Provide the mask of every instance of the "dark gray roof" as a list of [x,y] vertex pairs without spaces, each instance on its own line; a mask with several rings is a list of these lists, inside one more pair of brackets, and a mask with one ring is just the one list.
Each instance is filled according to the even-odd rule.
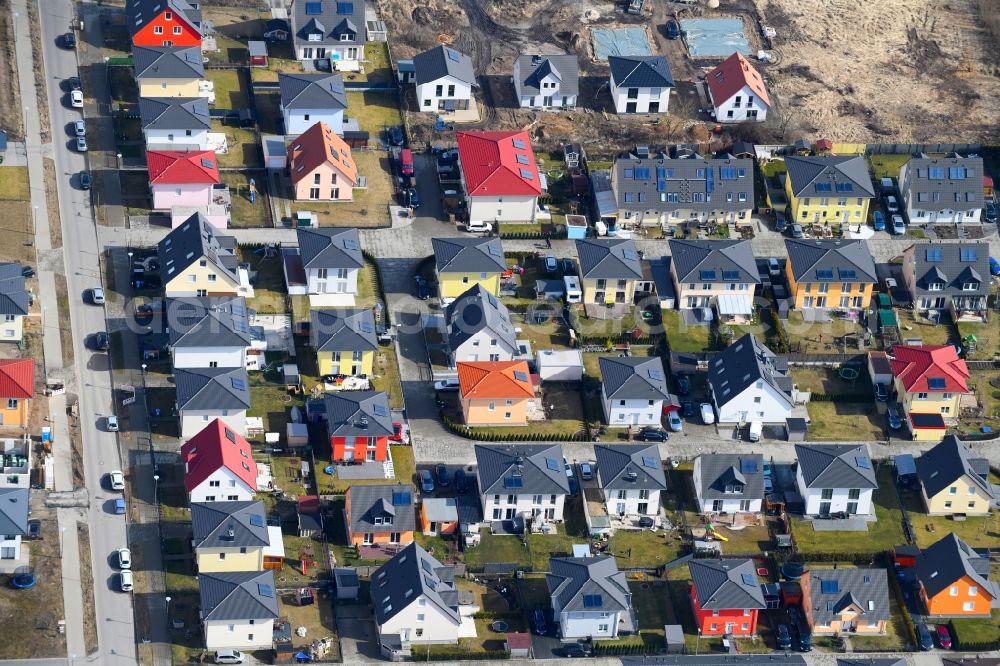
[[612,83],[618,87],[641,88],[657,87],[661,88],[674,86],[672,75],[666,56],[608,56],[608,63],[610,68]]
[[507,270],[500,238],[452,237],[450,238],[432,238],[432,247],[438,272],[453,273],[502,272]]
[[[408,532],[416,528],[415,505],[416,490],[409,484],[396,483],[377,485],[354,485],[348,491],[349,513],[351,522],[350,529],[352,533],[395,532]],[[376,524],[375,518],[383,519],[381,523]],[[386,518],[391,520],[391,526],[385,523]]]
[[569,486],[563,463],[562,449],[558,444],[542,445],[477,444],[474,448],[477,465],[477,477],[481,495],[504,494],[568,494]]
[[989,498],[996,498],[988,478],[988,465],[983,466],[980,459],[974,457],[969,447],[954,435],[946,435],[940,443],[921,455],[916,460],[917,473],[924,487],[925,494],[929,497],[933,497],[965,475],[982,490]]
[[[989,262],[989,245],[985,243],[961,242],[963,243],[918,243],[913,247],[914,267],[914,285],[916,294],[953,295],[969,296],[974,295],[984,296],[989,294],[991,285]],[[928,288],[931,283],[942,283],[944,288],[931,292]],[[979,285],[976,290],[964,290],[963,285],[971,283]]]
[[757,578],[753,560],[747,559],[705,559],[690,561],[688,565],[696,595],[701,608],[709,610],[744,609],[764,609],[766,606],[761,588]]
[[836,283],[861,283],[865,284],[877,282],[877,275],[873,258],[865,240],[840,240],[786,239],[785,244],[795,282],[800,283],[831,282]]
[[[281,107],[286,110],[293,109],[320,109],[325,110],[346,109],[348,104],[343,79],[339,74],[322,74],[280,73],[278,78],[281,100]],[[356,231],[354,229],[339,231]]]
[[630,593],[625,574],[619,570],[614,557],[551,557],[546,582],[554,607],[558,607],[562,612],[627,612],[631,609]]
[[461,624],[457,590],[455,585],[453,568],[441,564],[418,544],[414,542],[403,549],[376,571],[371,578],[371,597],[376,622],[380,627],[422,595],[426,597],[427,603],[435,606],[456,626]]
[[312,345],[317,351],[332,352],[358,351],[363,352],[376,350],[378,346],[376,336],[374,315],[371,309],[358,309],[341,308],[335,309],[311,310],[310,336]]
[[[983,160],[979,157],[962,157],[952,154],[945,157],[933,158],[918,156],[911,159],[901,170],[900,191],[904,200],[910,208],[932,211],[951,210],[969,210],[982,208],[984,204],[982,178],[985,174]],[[934,201],[933,193],[939,193],[938,201]]]
[[878,485],[871,455],[866,445],[846,445],[798,444],[795,447],[796,458],[807,488],[833,489],[877,489]]
[[247,410],[251,405],[246,367],[238,368],[208,368],[186,369],[178,368],[174,370],[178,409],[199,411],[210,410]]
[[0,534],[7,535],[25,535],[27,531],[27,526],[29,511],[29,492],[27,488],[19,488],[8,487],[0,489]]
[[861,611],[859,618],[861,622],[874,622],[890,619],[887,570],[879,568],[839,568],[837,569],[814,569],[809,572],[811,579],[809,599],[803,599],[803,604],[811,604],[814,623],[821,624],[840,619],[842,612],[850,605],[857,605]]
[[189,98],[159,98],[145,97],[139,99],[139,106],[142,129],[147,130],[210,130],[211,124],[207,100],[203,97]]
[[659,356],[645,357],[610,357],[602,356],[598,358],[604,392],[608,399],[617,400],[625,399],[648,400],[661,400],[669,398],[662,361]]
[[247,309],[245,297],[170,298],[166,299],[166,323],[171,347],[190,348],[213,347],[245,347],[250,345],[253,337],[250,330],[249,319],[251,312]]
[[[292,4],[291,17],[291,25],[295,47],[303,46],[307,47],[363,44],[366,42],[365,25],[365,0],[297,0]],[[341,38],[345,31],[354,32],[354,37],[345,40]],[[313,33],[321,34],[319,41],[309,41],[309,35]]]
[[641,264],[635,244],[631,239],[580,239],[575,242],[582,277],[588,279],[643,279]]
[[[763,499],[764,494],[763,473],[763,456],[759,454],[713,454],[700,454],[701,499]],[[743,486],[743,492],[726,492],[726,487],[737,488]]]
[[262,501],[218,501],[191,503],[191,516],[193,539],[195,548],[219,548],[266,547],[269,543],[265,509]]
[[598,477],[601,486],[605,491],[623,489],[656,490],[666,490],[667,484],[658,446],[654,443],[633,445],[623,444],[595,444],[594,449]]
[[790,393],[791,385],[789,377],[777,368],[775,355],[752,334],[748,333],[714,357],[710,363],[709,374],[709,383],[718,407],[727,404],[761,379],[774,388],[790,409],[794,406]]
[[750,240],[677,240],[671,239],[668,243],[675,272],[680,283],[697,282],[730,282],[758,284],[760,279]]
[[162,79],[179,79],[204,78],[204,70],[200,46],[188,47],[155,47],[133,46],[133,56],[135,72],[135,77],[138,81],[144,77]]
[[578,79],[579,69],[576,55],[529,55],[520,55],[516,62],[519,67],[520,85],[523,94],[534,95],[543,94],[540,85],[542,80],[551,73],[559,82],[559,88],[560,94],[570,96],[577,95],[579,91]]
[[359,436],[376,437],[388,436],[394,434],[387,396],[385,392],[367,391],[343,391],[325,394],[324,400],[329,436],[355,437]]
[[193,4],[185,0],[127,0],[125,7],[127,26],[133,36],[156,18],[165,10],[169,9],[200,32],[200,26],[202,18],[200,9],[197,2]]
[[445,308],[445,317],[449,346],[453,353],[472,336],[483,330],[488,330],[512,350],[517,349],[516,336],[507,307],[496,297],[478,283],[462,294]]
[[160,276],[164,285],[200,259],[205,258],[218,270],[235,284],[239,284],[237,259],[233,251],[234,241],[232,237],[219,234],[217,229],[200,213],[195,213],[158,243],[157,252],[161,263]]
[[25,279],[22,273],[22,266],[18,263],[0,263],[0,315],[24,316],[28,314],[29,308],[29,295],[25,287]]
[[612,171],[612,186],[618,209],[639,212],[651,211],[668,212],[681,209],[707,213],[712,211],[735,212],[748,210],[754,206],[753,160],[729,157],[705,159],[697,154],[671,158],[662,152],[651,153],[647,155],[627,154],[616,159]]
[[307,269],[314,268],[364,268],[364,257],[361,248],[359,233],[356,228],[340,228],[300,227],[295,231],[303,268]]
[[786,156],[785,161],[792,192],[797,197],[827,197],[831,198],[844,197],[874,197],[875,194],[865,158],[859,156]]
[[[248,620],[272,620],[277,618],[279,614],[273,571],[268,570],[261,572],[201,572],[198,577],[202,618],[205,621]],[[270,624],[266,628],[270,632]]]
[[450,76],[460,81],[470,84],[475,84],[476,80],[472,62],[470,57],[447,46],[440,45],[413,57],[416,85],[432,82],[446,76]]
[[990,563],[988,558],[978,553],[953,533],[949,533],[933,544],[923,550],[917,558],[916,575],[928,596],[933,597],[966,575],[979,586],[995,598],[997,593],[996,585],[989,580]]

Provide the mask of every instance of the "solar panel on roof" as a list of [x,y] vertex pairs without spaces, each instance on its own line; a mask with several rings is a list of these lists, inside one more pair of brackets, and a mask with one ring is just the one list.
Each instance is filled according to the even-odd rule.
[[746,458],[740,460],[740,467],[741,473],[746,474],[756,474],[758,470],[757,460],[753,458]]
[[638,255],[636,251],[632,249],[624,249],[623,252],[623,257],[627,260],[633,261],[638,259]]
[[523,150],[527,148],[523,140],[516,138],[512,139],[512,143],[514,147]]
[[239,390],[247,390],[247,385],[244,379],[231,378],[231,383],[234,389]]
[[838,271],[840,279],[845,280],[851,280],[857,278],[857,274],[855,270],[851,269],[840,269]]
[[262,515],[256,514],[252,514],[249,518],[249,523],[253,526],[260,527],[264,527],[264,520]]
[[833,594],[839,592],[839,581],[835,580],[822,580],[821,583],[821,589],[822,593],[827,594]]
[[754,577],[750,574],[742,573],[741,578],[742,582],[746,585],[755,586],[757,582]]
[[655,369],[649,369],[648,374],[650,378],[656,381],[660,381],[664,379],[664,376],[661,370],[653,368]]
[[838,182],[836,185],[836,191],[842,193],[853,192],[853,184],[849,182]]
[[826,183],[815,183],[815,192],[832,192],[832,184],[828,182]]
[[516,160],[518,163],[526,165],[530,163],[526,155],[518,153],[517,155],[516,153]]
[[358,241],[354,239],[344,239],[343,244],[345,249],[352,250],[356,250],[360,249]]
[[392,495],[392,502],[393,506],[406,506],[412,504],[412,497],[411,493],[403,491],[394,491]]
[[652,457],[648,456],[644,456],[642,459],[642,463],[644,467],[656,469],[657,465],[657,461]]
[[527,374],[521,371],[514,371],[513,375],[516,381],[526,382],[528,379]]
[[520,167],[519,172],[520,176],[528,180],[534,180],[534,175],[530,170],[521,168]]
[[928,378],[928,387],[933,390],[943,390],[947,386],[944,378],[931,377],[933,378]]
[[943,261],[943,250],[940,248],[928,248],[925,252],[925,260],[928,262],[938,262]]
[[388,416],[388,411],[385,405],[379,404],[375,404],[373,407],[373,413],[377,416],[384,417]]
[[498,245],[494,244],[488,244],[488,251],[490,255],[499,257],[502,256],[502,250]]
[[322,2],[305,2],[305,15],[318,15],[322,14]]
[[715,270],[699,270],[699,279],[703,281],[711,281],[716,279],[717,274]]
[[816,276],[818,280],[831,280],[834,278],[834,274],[833,270],[829,269],[818,269],[816,272]]
[[723,270],[723,281],[738,281],[740,276],[739,271],[731,271]]
[[523,486],[523,479],[520,477],[511,476],[504,479],[504,487],[509,489],[522,488]]
[[960,260],[963,262],[974,262],[978,260],[978,254],[976,249],[972,248],[960,248]]
[[354,2],[338,2],[336,10],[337,15],[349,15],[353,14],[354,10]]
[[270,598],[274,598],[274,589],[271,585],[267,584],[258,584],[258,592],[260,596]]
[[445,52],[449,60],[456,62],[460,62],[460,57],[457,52],[446,48]]
[[862,469],[871,469],[871,465],[869,457],[864,456],[856,456],[855,459],[857,466]]
[[593,594],[591,595],[584,595],[583,599],[584,607],[587,608],[599,608],[603,605],[602,595],[598,594]]

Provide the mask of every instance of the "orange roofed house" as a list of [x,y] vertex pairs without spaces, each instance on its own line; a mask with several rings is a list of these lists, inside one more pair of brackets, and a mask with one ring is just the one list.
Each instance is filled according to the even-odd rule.
[[534,396],[527,361],[458,362],[457,366],[459,385],[459,393],[466,426],[525,426],[528,421],[528,403]]
[[920,596],[930,616],[939,617],[990,617],[993,602],[998,598],[998,585],[989,580],[990,561],[988,557],[981,555],[952,533],[950,533],[921,552],[917,559],[916,574],[920,590]]
[[24,427],[28,425],[29,401],[33,397],[34,375],[34,361],[30,359],[0,359],[0,427]]
[[371,546],[386,548],[402,547],[412,542],[416,524],[415,489],[407,484],[397,483],[395,484],[365,485],[352,486],[347,490],[345,501],[345,514],[350,544],[358,547]]
[[288,149],[288,160],[295,200],[330,201],[352,201],[354,188],[357,184],[358,178],[357,168],[349,146],[325,123],[320,122],[313,125],[302,134],[293,140]]
[[914,346],[896,345],[893,351],[894,356],[890,363],[894,377],[893,382],[897,397],[903,408],[915,440],[938,441],[945,435],[945,421],[958,417],[962,395],[971,393],[967,381],[970,376],[965,360],[959,359],[953,345],[932,345]]
[[715,111],[716,120],[721,123],[729,123],[765,120],[771,103],[765,84],[760,74],[746,59],[743,55],[737,52],[733,54],[706,75],[706,86]]
[[180,47],[201,46],[202,39],[201,24],[201,13],[198,4],[184,0],[126,0],[126,18],[133,45],[151,47],[173,46]]

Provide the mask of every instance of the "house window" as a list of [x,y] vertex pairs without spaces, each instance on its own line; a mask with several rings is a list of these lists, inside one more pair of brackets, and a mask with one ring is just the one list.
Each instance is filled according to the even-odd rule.
[[555,505],[557,501],[557,495],[555,494],[551,494],[550,497],[550,504]]
[[154,34],[157,35],[162,35],[163,33],[163,27],[161,26],[154,26]]
[[602,624],[598,625],[598,632],[601,633],[607,633],[608,631],[609,625],[607,624]]
[[317,172],[317,173],[314,174],[314,184],[320,184],[321,180],[321,174]]
[[832,500],[833,496],[833,489],[826,488],[828,489],[822,489],[821,494],[821,499],[826,500]]
[[169,21],[173,20],[172,19],[172,12],[168,11],[164,13],[164,20]]
[[852,500],[858,500],[860,497],[860,489],[850,489],[849,492],[848,498]]
[[974,610],[975,606],[974,602],[969,601],[971,602],[964,602],[963,605],[963,611],[968,612],[970,612]]
[[181,27],[179,26],[174,26],[172,30],[173,34],[176,35],[180,35],[182,31]]
[[495,404],[494,402],[490,402],[489,404],[488,402],[488,411],[492,412],[495,411]]
[[532,504],[535,505],[541,505],[542,503],[542,495],[538,494],[539,495],[533,495],[532,498]]
[[953,508],[952,507],[952,501],[945,501],[944,506],[944,508],[949,509]]
[[956,586],[951,586],[949,590],[949,595],[953,597],[959,596],[958,595],[958,587]]
[[974,501],[969,501],[968,504],[968,509],[975,509],[976,507],[976,502]]
[[18,408],[19,400],[13,398],[9,398],[7,402],[7,410],[14,410]]
[[423,628],[416,628],[415,631],[415,636],[419,638],[420,637],[422,637],[423,633]]
[[918,393],[917,395],[917,399],[920,400],[926,400],[928,397],[928,393],[924,392],[925,393]]
[[955,486],[951,486],[948,491],[950,495],[956,495],[957,493],[957,487]]
[[425,614],[423,613],[418,613],[416,617],[416,621],[419,622],[423,622],[425,619]]
[[975,586],[970,586],[968,592],[968,596],[977,596],[978,592],[978,588]]

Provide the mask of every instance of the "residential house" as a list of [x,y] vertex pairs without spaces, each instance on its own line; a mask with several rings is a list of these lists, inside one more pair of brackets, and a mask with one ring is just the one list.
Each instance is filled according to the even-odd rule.
[[722,123],[736,123],[750,121],[760,122],[765,120],[771,107],[771,101],[762,76],[741,53],[735,52],[705,75],[705,84],[716,120]]
[[455,497],[426,497],[421,501],[420,514],[420,527],[423,534],[430,536],[445,536],[457,533],[460,528],[459,513],[459,506]]
[[978,553],[953,533],[949,533],[930,546],[921,551],[916,561],[916,580],[919,586],[921,598],[929,616],[962,618],[975,617],[990,617],[994,603],[1000,596],[1000,589],[995,582],[990,580],[990,562],[988,556]]
[[191,504],[191,524],[197,569],[199,573],[218,572],[264,571],[266,550],[274,539],[281,543],[281,527],[276,524],[272,530],[267,524],[266,518],[267,512],[262,501],[219,501]]
[[477,444],[474,448],[477,465],[476,472],[484,519],[495,523],[493,531],[506,531],[503,522],[532,519],[543,522],[562,522],[565,499],[569,492],[568,478],[565,472],[561,447],[557,444],[521,445],[499,444]]
[[444,111],[465,110],[469,108],[473,87],[477,85],[471,57],[447,46],[439,45],[414,57],[413,61],[417,103],[420,111],[436,113]]
[[611,214],[618,224],[660,227],[671,233],[684,223],[747,225],[751,223],[754,204],[753,160],[744,158],[738,159],[727,154],[706,158],[677,146],[670,155],[662,151],[651,151],[648,146],[637,146],[635,150],[617,157],[612,170],[611,185],[617,211]]
[[354,485],[347,490],[345,512],[349,544],[355,546],[378,546],[399,548],[412,543],[416,522],[415,489],[408,484],[397,483],[374,485]]
[[386,393],[370,391],[343,391],[325,394],[324,405],[333,461],[373,461],[384,462],[389,458],[388,439],[394,432]]
[[861,310],[868,308],[877,276],[873,259],[865,240],[833,240],[785,239],[787,253],[786,274],[795,309],[800,311],[832,309]]
[[177,368],[174,372],[176,391],[176,407],[180,423],[180,437],[191,438],[217,417],[222,419],[230,429],[241,435],[246,435],[246,411],[251,406],[246,367],[230,368]]
[[323,122],[317,122],[290,143],[288,150],[288,163],[295,201],[353,201],[353,188],[358,185],[358,172],[348,144]]
[[248,321],[252,315],[243,297],[217,297],[213,298],[167,298],[164,319],[174,368],[209,368],[214,367],[231,368],[248,367],[248,351],[265,344],[258,328],[256,336]]
[[668,111],[669,99],[674,83],[666,56],[608,56],[608,62],[610,69],[610,91],[617,113],[664,113]]
[[691,580],[690,595],[699,634],[703,636],[755,636],[759,611],[766,608],[763,592],[757,578],[753,559],[695,559],[688,563]]
[[21,343],[23,335],[23,318],[29,314],[31,296],[25,287],[25,280],[21,263],[0,263],[0,318],[0,342],[8,342]]
[[466,197],[469,221],[524,223],[535,221],[538,197],[542,194],[542,182],[528,133],[513,131],[468,131],[456,133],[457,148],[462,182]]
[[185,467],[184,480],[185,488],[192,503],[214,502],[251,502],[256,495],[258,469],[249,443],[220,419],[216,419],[180,447],[180,457]]
[[973,515],[988,516],[992,506],[997,499],[995,490],[989,479],[989,461],[985,458],[976,457],[968,446],[954,435],[947,435],[941,442],[918,457],[916,461],[917,475],[921,484],[921,491],[928,514],[958,516]]
[[125,0],[126,23],[130,34],[133,47],[200,47],[202,39],[201,12],[198,3],[185,0]]
[[791,416],[794,406],[791,377],[786,373],[787,363],[778,358],[751,333],[747,333],[734,343],[715,356],[709,363],[709,386],[712,396],[712,400],[720,424],[742,424],[756,422],[771,424],[784,424],[786,419]]
[[632,603],[632,595],[624,573],[619,570],[614,556],[598,557],[551,557],[546,581],[555,620],[559,627],[559,635],[562,640],[595,639],[617,639],[620,632],[633,633],[638,627]]
[[598,486],[603,490],[606,510],[609,516],[659,516],[661,505],[660,493],[668,489],[658,446],[653,444],[594,444]]
[[328,60],[331,68],[322,63],[317,63],[317,68],[355,71],[359,69],[367,39],[365,29],[366,13],[364,0],[314,0],[308,1],[296,0],[291,7],[291,27],[296,58],[300,60]]
[[670,397],[666,383],[662,360],[659,356],[646,357],[630,356],[601,356],[598,360],[602,378],[601,397],[604,414],[607,424],[612,427],[639,426],[659,426],[662,420],[664,401],[669,401]]
[[31,359],[0,359],[0,428],[24,428],[28,427],[29,403],[33,396],[34,386],[35,360]]
[[796,444],[795,448],[797,467],[795,479],[797,489],[804,502],[804,514],[811,516],[828,516],[832,513],[867,516],[873,515],[872,495],[878,486],[871,456],[866,445],[828,445],[818,444],[802,445]]
[[447,330],[447,340],[450,353],[450,362],[452,366],[461,361],[511,361],[518,351],[515,331],[507,308],[498,298],[480,283],[476,283],[445,307],[445,323]]
[[917,243],[904,251],[902,269],[903,279],[915,306],[925,317],[940,317],[941,311],[947,311],[953,320],[987,322],[987,300],[992,286],[989,261],[989,244],[982,242],[962,242],[958,243]]
[[330,310],[311,310],[310,341],[316,352],[318,366],[320,375],[372,376],[373,372],[375,354],[378,348],[373,311],[369,309],[330,309]]
[[221,183],[218,165],[213,151],[159,151],[151,150],[146,152],[150,188],[153,199],[153,210],[167,210],[175,206],[209,206],[213,205],[215,187]]
[[973,392],[968,383],[970,374],[965,361],[959,358],[953,345],[922,345],[918,346],[898,345],[893,347],[893,357],[890,362],[894,378],[893,384],[896,396],[906,414],[938,414],[947,419],[957,418],[962,396]]
[[[289,294],[309,294],[311,307],[353,307],[359,292],[359,279],[361,271],[365,268],[365,261],[361,247],[359,234],[357,228],[299,227],[296,231],[298,247],[294,253],[285,255],[284,267],[286,282],[289,286]],[[303,286],[297,291],[292,290],[293,279]]]
[[876,196],[864,155],[848,156],[786,156],[785,161],[787,172],[785,179],[785,193],[789,202],[789,216],[792,221],[804,224],[843,225],[861,225],[867,223],[869,202]]
[[514,62],[513,75],[515,94],[521,108],[540,109],[546,110],[575,108],[579,91],[579,69],[576,55],[550,55],[527,54],[519,56]]
[[207,99],[203,97],[145,97],[139,99],[139,107],[141,126],[147,149],[184,150],[210,150],[208,135],[211,125]]
[[507,269],[500,238],[460,237],[432,238],[432,247],[435,260],[435,272],[438,282],[440,299],[447,305],[474,286],[479,285],[494,296],[499,296],[500,277]]
[[201,572],[198,577],[200,596],[200,617],[204,632],[205,648],[209,650],[235,649],[244,651],[265,650],[273,649],[273,624],[280,614],[277,601],[273,571],[251,572]]
[[18,566],[27,564],[27,552],[21,551],[22,539],[28,532],[29,500],[29,489],[25,487],[0,487],[0,571],[10,574]]
[[239,267],[236,251],[236,243],[233,237],[219,234],[217,229],[201,213],[196,213],[180,226],[174,229],[158,243],[157,252],[160,263],[160,275],[166,297],[207,297],[248,295],[249,277],[246,270]]
[[760,279],[750,240],[724,240],[672,239],[668,241],[671,256],[670,271],[679,310],[714,307],[722,318],[742,322],[751,319],[754,311],[753,302],[754,293]]
[[180,47],[154,46],[135,46],[132,53],[134,65],[135,77],[139,90],[139,97],[157,97],[161,98],[178,97],[194,98],[199,96],[199,83],[205,78],[201,50],[200,46]]
[[304,133],[318,123],[322,123],[336,134],[341,135],[343,131],[343,116],[348,104],[343,78],[338,74],[280,73],[278,79],[280,94],[280,106],[286,135],[298,136]]
[[645,279],[636,246],[631,239],[619,238],[596,238],[575,240],[583,292],[583,303],[598,305],[631,305],[634,301],[637,281]]
[[465,424],[470,427],[481,426],[528,426],[528,405],[536,396],[530,376],[527,361],[521,360],[497,361],[457,362],[459,397]]
[[805,621],[815,636],[831,635],[838,636],[846,634],[869,635],[885,633],[890,614],[888,574],[885,568],[836,568],[832,569],[813,569],[804,573],[800,581],[802,593],[802,609]]
[[700,454],[694,461],[693,478],[699,513],[706,514],[718,514],[757,513],[761,512],[764,495],[763,458],[761,454]]
[[909,225],[979,223],[984,205],[983,180],[985,174],[983,159],[977,156],[960,156],[954,152],[944,157],[933,158],[920,154],[912,158],[900,168],[898,186]]

